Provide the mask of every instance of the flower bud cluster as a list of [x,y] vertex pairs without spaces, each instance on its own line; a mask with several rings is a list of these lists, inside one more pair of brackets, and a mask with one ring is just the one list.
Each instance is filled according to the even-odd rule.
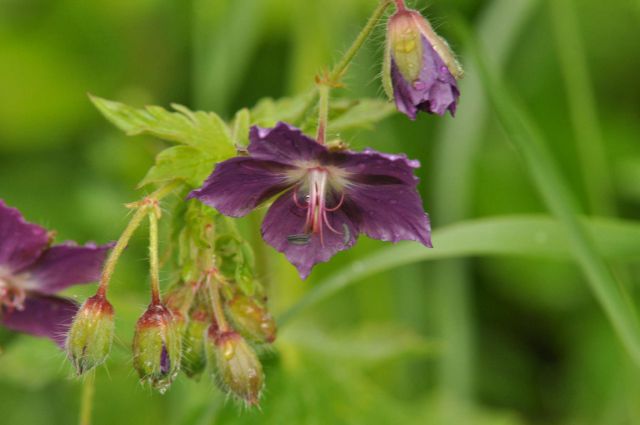
[[[264,380],[260,361],[257,354],[259,348],[274,341],[276,336],[275,322],[267,308],[263,289],[254,276],[253,254],[250,247],[239,235],[231,222],[196,201],[190,201],[184,215],[184,222],[177,238],[177,262],[179,277],[163,296],[152,290],[152,301],[136,323],[132,345],[133,365],[142,381],[164,394],[182,370],[188,378],[199,379],[207,369],[222,390],[249,405],[258,404]],[[86,300],[75,316],[66,340],[67,355],[80,376],[104,363],[109,355],[114,335],[114,309],[107,299],[104,290],[100,289],[96,295]]]

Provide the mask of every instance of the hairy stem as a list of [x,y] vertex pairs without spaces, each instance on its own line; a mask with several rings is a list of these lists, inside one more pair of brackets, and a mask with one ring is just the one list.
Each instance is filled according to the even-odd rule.
[[[338,86],[342,78],[348,69],[349,66],[358,52],[363,46],[366,41],[371,35],[377,24],[384,14],[388,7],[392,4],[392,0],[381,0],[379,4],[370,17],[365,26],[358,35],[354,41],[339,61],[327,75],[327,84],[334,86]],[[304,119],[311,110],[316,102],[316,98],[319,94],[319,87],[315,87],[310,95],[308,100],[299,117],[295,121],[300,121]]]
[[156,202],[168,195],[180,186],[180,182],[174,181],[160,188],[136,204],[136,210],[128,224],[111,251],[103,269],[97,294],[105,297],[115,268],[124,250],[127,246],[133,234],[137,229],[146,215],[149,202],[154,201]]
[[369,19],[367,23],[338,63],[333,68],[329,75],[331,81],[338,84],[346,72],[350,64],[358,52],[362,47],[373,31],[375,27],[391,3],[391,0],[382,0]]
[[209,293],[211,306],[215,320],[221,333],[229,331],[230,327],[225,317],[221,301],[220,294],[220,286],[217,280],[212,278],[215,273],[216,272],[212,271],[207,273],[207,277],[206,281]]
[[396,4],[397,10],[400,11],[405,11],[406,9],[405,1],[403,0],[394,0]]
[[149,220],[149,246],[150,268],[151,291],[152,299],[152,304],[159,305],[161,301],[160,296],[159,267],[158,262],[158,213],[155,207],[151,207],[148,212]]
[[326,142],[326,131],[328,120],[329,109],[330,93],[330,87],[325,84],[321,84],[318,89],[319,93],[319,113],[317,135],[316,139],[319,144],[324,145]]
[[95,370],[90,370],[86,375],[82,385],[79,424],[82,425],[90,425],[92,421],[93,402],[95,390]]

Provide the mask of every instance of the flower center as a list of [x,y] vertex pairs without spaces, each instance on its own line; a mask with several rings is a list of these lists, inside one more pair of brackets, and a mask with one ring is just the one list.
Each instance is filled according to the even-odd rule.
[[16,285],[13,281],[12,275],[7,272],[0,269],[0,313],[6,309],[9,312],[14,310],[23,310],[26,297],[26,293],[24,289]]
[[[327,197],[333,193],[330,189],[329,178],[329,171],[323,167],[316,167],[308,170],[305,181],[303,183],[302,188],[307,194],[304,198],[305,203],[301,203],[298,197],[298,189],[293,190],[293,199],[296,206],[307,211],[303,235],[293,235],[288,238],[292,242],[308,242],[308,235],[315,234],[320,236],[321,244],[324,244],[323,231],[325,225],[331,231],[337,234],[342,234],[332,227],[328,219],[327,213],[334,212],[338,210],[342,205],[344,201],[344,193],[341,194],[340,198],[335,205],[331,207],[327,206]],[[303,239],[306,235],[307,239]]]

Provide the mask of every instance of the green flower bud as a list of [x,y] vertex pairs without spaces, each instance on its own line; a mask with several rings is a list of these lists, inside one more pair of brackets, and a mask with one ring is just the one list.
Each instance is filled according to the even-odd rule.
[[77,313],[71,326],[66,341],[66,348],[67,354],[74,366],[78,376],[104,363],[110,352],[114,333],[114,311],[112,306],[103,295],[99,294],[86,300]]
[[190,319],[183,335],[183,349],[181,361],[181,368],[190,378],[198,378],[205,368],[207,363],[205,347],[205,337],[211,321],[206,311],[202,310],[197,310],[190,315]]
[[210,365],[215,365],[215,374],[217,378],[217,382],[221,389],[250,405],[257,405],[260,397],[264,382],[262,366],[255,352],[242,336],[234,331],[220,332],[216,325],[211,325],[208,332],[207,339],[208,360]]
[[276,323],[272,316],[265,306],[254,299],[243,294],[236,294],[227,304],[227,311],[228,315],[238,330],[246,337],[258,343],[272,343],[276,337]]
[[143,382],[147,382],[162,393],[167,390],[177,375],[180,366],[181,346],[181,335],[179,331],[179,325],[168,308],[161,304],[151,304],[138,321],[136,327],[133,342],[133,364]]

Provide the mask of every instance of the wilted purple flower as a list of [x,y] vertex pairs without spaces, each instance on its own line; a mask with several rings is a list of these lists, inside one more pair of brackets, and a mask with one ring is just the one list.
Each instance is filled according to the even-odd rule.
[[0,324],[10,329],[52,339],[60,346],[64,345],[66,333],[79,306],[72,300],[55,296],[54,294],[74,284],[85,283],[97,280],[106,254],[111,245],[96,246],[94,243],[81,246],[68,242],[50,247],[51,237],[47,230],[35,224],[26,222],[18,210],[8,206],[0,199]]
[[418,181],[412,170],[420,166],[417,161],[410,161],[403,155],[391,155],[368,150],[361,153],[349,151],[331,151],[284,122],[271,129],[252,127],[250,134],[249,156],[232,158],[219,164],[201,188],[189,194],[225,214],[234,217],[243,216],[273,196],[281,194],[270,207],[262,225],[262,235],[266,242],[285,255],[298,270],[302,278],[306,278],[316,263],[328,261],[336,252],[352,247],[360,233],[385,241],[416,240],[430,247],[430,225],[415,187]]
[[388,22],[387,40],[383,77],[385,89],[390,98],[394,99],[398,110],[406,115],[411,119],[415,119],[419,110],[434,114],[443,115],[448,111],[455,116],[459,92],[456,80],[462,77],[463,71],[446,42],[436,34],[430,24],[419,12],[400,7]]

